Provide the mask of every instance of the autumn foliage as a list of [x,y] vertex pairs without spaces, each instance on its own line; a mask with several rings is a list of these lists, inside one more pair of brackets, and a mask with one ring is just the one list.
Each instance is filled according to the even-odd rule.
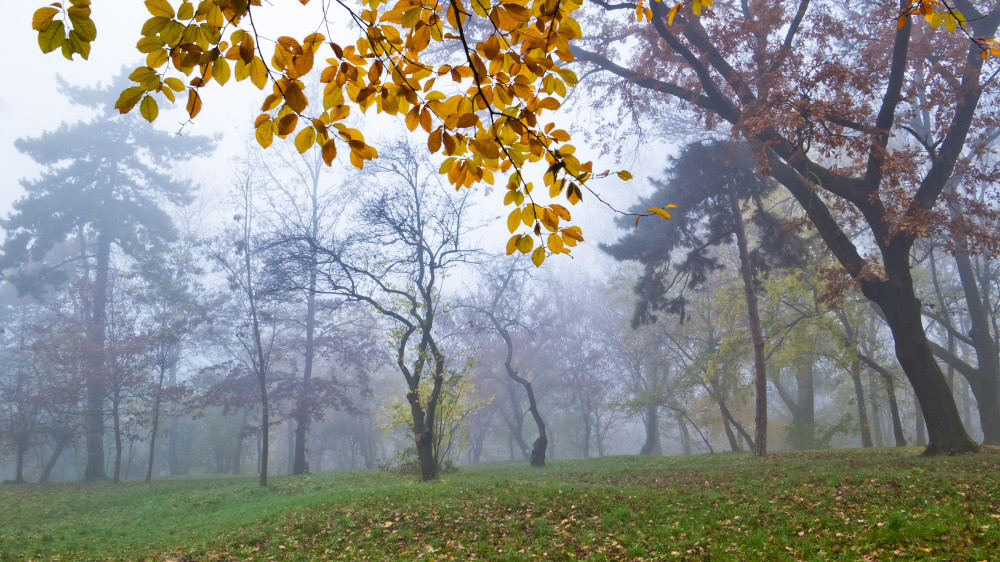
[[[254,18],[267,17],[259,0],[206,0],[175,5],[166,0],[145,0],[150,17],[143,26],[137,49],[146,56],[146,64],[130,73],[134,85],[123,91],[115,106],[124,114],[136,107],[149,122],[157,118],[160,101],[183,102],[191,119],[203,109],[201,89],[212,83],[249,80],[266,94],[254,124],[257,141],[265,148],[277,138],[291,138],[299,152],[317,148],[329,166],[343,152],[357,168],[379,155],[359,131],[344,124],[353,107],[403,117],[408,128],[425,135],[429,152],[444,156],[440,170],[456,188],[497,182],[496,173],[506,174],[505,205],[511,205],[509,254],[519,249],[540,265],[547,254],[568,253],[583,237],[579,227],[566,225],[572,216],[563,204],[539,204],[523,169],[533,162],[547,167],[542,177],[549,196],[577,204],[594,173],[592,162],[579,162],[567,131],[543,120],[545,113],[557,110],[578,76],[563,65],[574,59],[568,45],[582,34],[572,15],[582,0],[432,1],[428,0],[364,1],[360,13],[348,10],[360,37],[351,44],[341,44],[317,32],[300,38],[282,36],[269,45],[254,32]],[[32,20],[44,52],[60,49],[67,58],[77,53],[86,58],[96,34],[88,0],[71,0],[69,7],[56,3],[38,10]],[[464,55],[463,64],[437,64],[424,54],[435,44]],[[324,85],[321,99],[309,99],[303,80],[314,73]]]

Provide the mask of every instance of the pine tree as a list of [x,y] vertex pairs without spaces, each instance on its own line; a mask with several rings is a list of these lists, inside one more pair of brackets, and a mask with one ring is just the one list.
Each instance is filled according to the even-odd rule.
[[[191,182],[177,179],[168,171],[180,161],[211,151],[212,141],[204,137],[179,137],[155,129],[133,116],[112,117],[114,100],[127,78],[123,75],[107,87],[83,89],[62,85],[61,89],[71,103],[98,111],[92,120],[63,125],[38,137],[18,139],[15,146],[45,168],[38,178],[20,181],[26,194],[15,203],[13,212],[0,223],[7,234],[0,255],[0,270],[23,291],[39,295],[46,286],[59,286],[72,275],[80,277],[89,290],[81,314],[86,320],[89,346],[85,376],[86,389],[85,423],[88,457],[84,480],[104,479],[105,325],[109,270],[114,248],[133,259],[158,249],[176,237],[172,220],[161,204],[184,205],[190,201]],[[53,263],[47,259],[67,242],[73,242],[79,250],[74,259]]]

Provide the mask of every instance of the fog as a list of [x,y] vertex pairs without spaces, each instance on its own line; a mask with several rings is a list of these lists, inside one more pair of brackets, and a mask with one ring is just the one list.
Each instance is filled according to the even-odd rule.
[[[551,118],[573,133],[579,159],[611,174],[591,180],[580,204],[568,206],[585,240],[536,268],[527,251],[510,250],[505,182],[455,191],[438,173],[443,157],[427,153],[427,136],[407,133],[403,119],[355,111],[349,121],[381,155],[358,170],[343,153],[327,168],[316,149],[300,155],[288,140],[260,149],[251,126],[264,96],[247,82],[204,88],[204,111],[189,124],[183,107],[162,108],[154,125],[111,108],[135,59],[136,32],[148,14],[141,3],[95,3],[98,39],[87,62],[40,53],[30,23],[34,2],[8,5],[0,33],[8,52],[0,64],[7,86],[0,94],[0,217],[4,217],[0,332],[0,478],[21,481],[121,480],[209,474],[284,474],[350,469],[401,471],[430,479],[455,466],[501,461],[532,462],[616,455],[689,455],[752,451],[765,440],[769,451],[839,447],[928,445],[927,422],[893,347],[898,328],[858,290],[881,266],[849,280],[801,205],[764,170],[759,153],[731,139],[729,126],[706,127],[688,105],[646,113],[642,104],[604,105],[622,95],[590,74]],[[997,435],[961,366],[985,368],[971,329],[982,328],[996,342],[998,269],[992,249],[957,254],[941,221],[908,252],[925,331],[943,367],[961,424],[977,442]],[[303,17],[298,7],[274,8],[261,36],[309,33],[319,7]],[[855,212],[832,206],[849,233],[865,260],[880,250]],[[992,155],[983,177],[968,181],[971,197],[995,212]],[[983,303],[968,308],[969,283],[978,283]],[[892,150],[910,153],[916,142],[894,137]],[[542,244],[541,223],[527,220],[519,228],[536,229],[532,244]],[[814,156],[835,171],[843,154]],[[754,434],[763,399],[767,431]],[[985,212],[977,227],[989,232],[995,218]],[[540,186],[544,168],[526,170]],[[669,211],[668,220],[646,210]]]

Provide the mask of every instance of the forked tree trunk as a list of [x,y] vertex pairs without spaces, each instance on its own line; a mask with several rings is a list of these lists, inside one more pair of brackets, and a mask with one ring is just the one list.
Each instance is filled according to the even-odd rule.
[[55,466],[65,447],[72,440],[73,435],[70,430],[66,429],[57,433],[56,442],[56,446],[46,463],[40,476],[39,483],[47,483]]
[[923,327],[920,309],[921,305],[912,290],[913,286],[908,263],[896,264],[887,260],[886,271],[889,281],[876,284],[862,284],[865,295],[880,307],[893,336],[897,358],[911,384],[919,402],[928,426],[929,443],[924,453],[929,455],[958,454],[972,451],[978,448],[975,442],[968,436],[962,423],[954,399],[943,374],[932,352]]
[[529,412],[535,422],[538,432],[538,436],[532,446],[530,461],[531,467],[544,467],[548,442],[545,424],[539,412],[535,395],[531,383],[526,379],[520,377],[517,371],[513,369],[512,363],[513,355],[513,343],[509,333],[491,311],[490,316],[492,322],[506,344],[507,350],[504,363],[506,372],[509,378],[522,386],[526,392],[529,404]]
[[[862,366],[860,360],[854,360],[851,365],[851,376],[854,387],[859,419],[859,426],[863,448],[870,448],[873,446],[871,429],[866,407],[864,390],[860,374]],[[915,409],[919,412],[919,407]]]

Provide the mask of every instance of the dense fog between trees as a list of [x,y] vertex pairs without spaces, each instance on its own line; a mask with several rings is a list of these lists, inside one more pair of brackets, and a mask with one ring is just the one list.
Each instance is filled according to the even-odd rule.
[[[759,59],[726,52],[760,83],[736,84],[709,53],[708,32],[697,21],[679,24],[685,32],[636,34],[632,40],[674,52],[662,60],[626,59],[597,39],[581,39],[572,52],[594,74],[571,103],[580,127],[614,125],[614,134],[592,140],[614,154],[651,142],[666,143],[620,209],[592,190],[582,194],[586,204],[610,207],[618,218],[602,234],[599,257],[564,258],[560,250],[594,242],[587,230],[556,229],[560,205],[500,214],[481,188],[456,190],[424,140],[393,127],[364,147],[379,154],[359,168],[280,142],[263,151],[249,134],[244,152],[226,162],[225,186],[209,188],[174,172],[217,148],[220,138],[158,130],[136,114],[119,115],[113,104],[131,83],[125,73],[104,87],[59,89],[69,102],[94,115],[47,132],[25,130],[15,148],[38,164],[39,173],[20,179],[23,194],[0,222],[5,237],[0,253],[0,475],[11,482],[150,479],[193,474],[256,474],[264,487],[269,475],[352,469],[397,471],[429,481],[461,465],[510,460],[540,467],[553,459],[623,455],[687,455],[848,447],[924,446],[932,454],[971,451],[977,443],[1000,445],[1000,265],[997,238],[996,159],[995,76],[980,84],[981,62],[948,76],[919,56],[905,87],[885,77],[871,80],[896,91],[891,101],[862,77],[881,76],[867,56],[891,50],[858,28],[800,47],[799,63],[815,62],[854,39],[861,45],[845,64],[768,83]],[[886,126],[906,95],[912,100],[894,134],[869,135],[855,118]],[[938,46],[941,56],[959,57],[971,47],[952,37]],[[943,88],[958,79],[975,81],[975,99]],[[669,109],[661,97],[688,92],[691,106]],[[912,49],[937,52],[921,30]],[[995,30],[999,16],[993,11],[974,23]],[[765,102],[770,120],[746,115]],[[711,88],[723,75],[736,93]],[[777,75],[786,55],[776,54],[769,71]],[[598,3],[590,17],[619,9]],[[857,95],[830,94],[831,83]],[[822,112],[808,104],[826,94]],[[608,34],[626,24],[607,20]]]

